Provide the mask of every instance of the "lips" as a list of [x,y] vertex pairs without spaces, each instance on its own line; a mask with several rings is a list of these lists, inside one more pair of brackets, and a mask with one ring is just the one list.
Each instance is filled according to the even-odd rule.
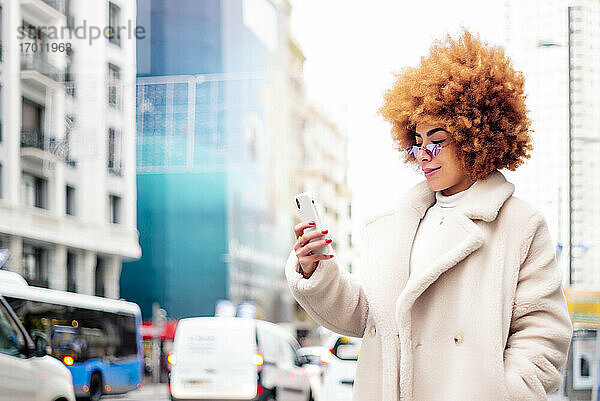
[[430,172],[439,170],[441,167],[440,165],[440,167],[432,169],[423,169],[424,173],[430,173]]

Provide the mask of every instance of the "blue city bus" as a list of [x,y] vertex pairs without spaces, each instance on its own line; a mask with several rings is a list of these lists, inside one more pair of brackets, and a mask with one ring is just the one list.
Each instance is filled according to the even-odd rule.
[[140,387],[143,375],[143,351],[141,333],[141,312],[137,304],[128,302],[31,286],[18,274],[6,271],[0,271],[0,293],[11,306],[34,341],[42,339],[48,346],[47,352],[64,363],[71,370],[75,395],[97,401],[103,394],[120,394]]

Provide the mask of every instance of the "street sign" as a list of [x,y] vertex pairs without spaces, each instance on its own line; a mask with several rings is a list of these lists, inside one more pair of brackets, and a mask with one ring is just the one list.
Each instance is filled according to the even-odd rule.
[[571,289],[565,289],[565,293],[568,309],[572,322],[581,324],[582,327],[587,325],[595,327],[600,326],[600,291],[592,291]]

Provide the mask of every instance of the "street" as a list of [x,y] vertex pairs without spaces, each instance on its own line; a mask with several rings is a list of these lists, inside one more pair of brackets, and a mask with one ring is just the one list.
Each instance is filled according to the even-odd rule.
[[169,400],[166,384],[147,384],[140,390],[132,391],[126,394],[110,396],[108,395],[102,397],[102,400],[110,400],[133,401],[165,401]]

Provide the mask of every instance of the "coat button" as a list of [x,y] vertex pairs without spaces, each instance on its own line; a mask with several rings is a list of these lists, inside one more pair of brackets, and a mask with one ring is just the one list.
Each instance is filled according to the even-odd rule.
[[464,340],[464,336],[462,332],[460,331],[454,335],[454,341],[457,346],[462,344]]
[[376,333],[376,329],[375,325],[371,325],[369,328],[369,334],[371,338],[375,337]]

